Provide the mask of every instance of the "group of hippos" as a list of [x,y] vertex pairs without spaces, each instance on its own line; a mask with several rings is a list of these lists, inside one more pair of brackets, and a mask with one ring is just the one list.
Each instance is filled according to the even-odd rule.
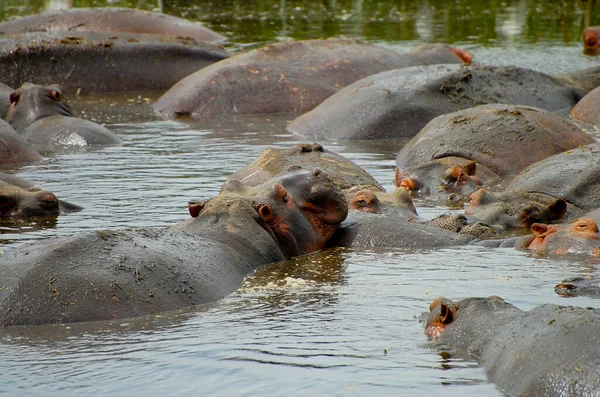
[[[136,91],[164,92],[149,110],[168,118],[207,118],[214,115],[303,112],[287,126],[288,131],[312,140],[412,138],[397,155],[396,191],[388,192],[360,166],[316,143],[265,151],[256,160],[228,178],[215,198],[189,203],[190,218],[169,228],[138,228],[47,239],[10,250],[0,257],[0,326],[33,325],[128,318],[212,302],[237,290],[244,277],[261,266],[332,247],[394,247],[437,248],[467,244],[528,249],[542,255],[570,255],[586,258],[600,258],[600,143],[579,127],[600,128],[600,66],[565,75],[550,75],[518,67],[475,64],[467,51],[442,44],[426,44],[404,54],[355,40],[337,39],[284,42],[233,55],[219,47],[226,38],[196,23],[160,14],[120,8],[73,9],[30,16],[0,23],[0,81],[6,85],[0,93],[5,121],[0,119],[0,166],[6,169],[36,162],[51,153],[102,145],[120,145],[122,139],[103,126],[74,116],[65,95]],[[510,395],[600,395],[600,310],[546,304],[525,313],[495,296],[457,301],[437,297],[424,319],[427,335],[445,345],[477,359],[486,369],[489,379]],[[52,217],[81,208],[10,174],[0,174],[0,218]],[[570,279],[556,286],[558,294],[600,296],[600,285],[588,279]],[[413,201],[466,209],[463,214],[446,214],[430,220],[419,217]],[[600,28],[588,28],[584,33],[585,54],[598,55]]]

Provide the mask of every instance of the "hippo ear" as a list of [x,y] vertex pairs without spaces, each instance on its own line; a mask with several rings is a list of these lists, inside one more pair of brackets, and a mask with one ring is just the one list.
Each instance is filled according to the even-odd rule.
[[276,197],[275,195],[275,197],[277,201],[281,201],[285,203],[289,202],[289,197],[290,197],[287,191],[281,184],[277,183],[273,186]]
[[400,183],[404,177],[404,174],[400,171],[398,167],[396,167],[395,172],[395,183],[396,187],[400,187],[401,186]]
[[15,91],[11,93],[9,97],[10,101],[10,103],[16,105],[18,102],[20,98],[20,93],[19,91]]
[[205,207],[206,203],[205,201],[191,201],[189,202],[188,203],[188,208],[189,212],[192,217],[198,217],[198,216],[204,207]]
[[548,225],[543,223],[533,223],[530,228],[532,233],[537,237],[542,237],[546,235],[547,235],[548,229]]
[[445,325],[450,324],[453,320],[453,312],[452,308],[445,302],[443,300],[440,304],[440,312],[439,314],[441,323]]
[[254,207],[261,219],[267,223],[271,223],[272,222],[274,217],[274,213],[270,205],[269,204],[261,203],[256,203],[255,202]]
[[51,89],[50,91],[49,89],[49,94],[50,98],[57,102],[59,102],[63,100],[63,96],[61,91],[57,89]]
[[548,219],[551,220],[557,220],[563,217],[564,215],[567,211],[567,204],[565,200],[559,198],[559,199],[555,200],[548,208]]
[[466,173],[467,175],[472,176],[476,174],[476,164],[478,164],[474,161],[472,161],[462,167]]

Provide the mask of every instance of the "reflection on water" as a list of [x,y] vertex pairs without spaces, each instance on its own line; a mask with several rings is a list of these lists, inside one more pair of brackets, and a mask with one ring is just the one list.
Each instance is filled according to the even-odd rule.
[[[554,293],[554,283],[578,275],[599,276],[595,264],[568,260],[549,260],[511,249],[460,248],[414,252],[399,248],[395,250],[330,250],[264,267],[248,278],[240,290],[220,302],[188,310],[114,322],[0,329],[0,394],[13,395],[287,395],[459,395],[463,396],[500,395],[476,364],[441,354],[427,341],[418,319],[437,295],[454,299],[495,294],[525,310],[544,302],[600,307],[599,302],[581,297],[565,300]],[[141,93],[96,97],[69,98],[75,113],[105,125],[124,139],[124,145],[79,153],[58,153],[40,163],[8,171],[52,191],[61,199],[83,206],[83,211],[60,216],[55,224],[0,224],[0,253],[35,239],[69,235],[102,228],[167,226],[188,218],[187,201],[213,197],[230,174],[252,161],[267,147],[286,148],[305,141],[284,131],[286,123],[298,115],[226,116],[191,122],[161,120],[149,106],[157,97]],[[312,38],[342,35],[363,38],[402,51],[425,41],[455,42],[470,49],[480,63],[523,65],[554,74],[596,65],[599,60],[581,55],[580,34],[585,25],[600,24],[597,1],[403,1],[238,1],[229,0],[217,2],[164,2],[165,12],[200,20],[230,38],[232,49],[292,38]],[[393,189],[395,157],[406,140],[320,143],[360,164],[388,189]],[[44,3],[17,1],[3,2],[0,19],[42,10]],[[113,2],[109,4],[154,9],[157,1]],[[431,218],[447,209],[419,206],[420,215]],[[76,7],[104,5],[95,1],[73,1]]]

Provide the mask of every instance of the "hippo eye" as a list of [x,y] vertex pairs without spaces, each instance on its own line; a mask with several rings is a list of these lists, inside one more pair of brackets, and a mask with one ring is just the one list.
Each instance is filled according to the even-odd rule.
[[59,102],[63,99],[62,94],[60,91],[56,90],[50,90],[49,93],[49,95],[54,101]]
[[20,93],[18,92],[15,92],[11,93],[9,98],[11,103],[16,105],[20,98]]
[[357,201],[357,204],[360,206],[366,206],[367,204],[367,202],[363,199],[361,199]]
[[41,208],[48,209],[54,209],[58,208],[57,202],[55,199],[51,199],[49,198],[47,199],[43,199],[39,201],[39,204]]

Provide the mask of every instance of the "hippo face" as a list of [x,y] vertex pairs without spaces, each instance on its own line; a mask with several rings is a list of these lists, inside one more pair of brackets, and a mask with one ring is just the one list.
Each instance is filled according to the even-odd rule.
[[418,215],[412,200],[410,193],[405,187],[400,186],[391,194],[366,188],[357,187],[347,190],[345,193],[349,208],[358,212],[362,212],[388,214],[404,214],[410,216]]
[[240,219],[247,215],[251,206],[254,220],[270,235],[280,248],[285,257],[304,255],[321,249],[347,215],[348,208],[343,195],[337,186],[321,170],[309,171],[294,169],[268,181],[262,185],[254,187],[246,187],[233,180],[224,185],[220,195],[206,202],[196,201],[189,204],[190,214],[200,222],[208,220],[209,225],[224,217],[223,212],[237,212]]
[[595,257],[600,257],[600,234],[596,222],[589,218],[581,218],[565,226],[561,225],[550,225],[539,223],[535,223],[530,227],[534,237],[527,247],[528,249],[540,254],[547,255],[586,254]]
[[584,54],[592,56],[596,56],[600,54],[599,48],[600,50],[600,27],[589,27],[584,30],[583,34],[584,48]]
[[463,199],[467,197],[478,189],[482,182],[481,178],[476,174],[476,162],[472,161],[462,164],[450,164],[439,159],[426,162],[417,166],[412,167],[403,173],[396,167],[395,183],[397,187],[403,187],[410,191],[413,196],[426,198],[428,196],[435,200],[441,199],[445,199],[461,205]]
[[35,190],[31,191],[0,181],[0,218],[6,218],[19,219],[33,217],[40,217],[57,216],[59,213],[59,201],[53,193],[43,190]]
[[358,212],[379,213],[382,208],[382,204],[376,195],[372,190],[366,189],[362,189],[358,190],[351,190],[347,192],[347,199],[349,208]]
[[55,85],[44,86],[28,83],[24,83],[22,86],[10,94],[10,106],[6,119],[19,133],[30,124],[40,119],[51,116],[60,115],[71,117],[75,117],[74,116],[59,86]]
[[425,317],[425,334],[432,339],[439,339],[444,336],[453,328],[455,336],[462,337],[466,339],[472,337],[472,332],[483,325],[485,328],[485,322],[491,317],[496,317],[500,313],[507,314],[518,310],[512,305],[507,303],[499,297],[495,296],[491,296],[487,298],[468,298],[455,302],[443,297],[436,298],[430,305],[430,312]]
[[529,228],[532,224],[540,222],[551,222],[559,219],[567,212],[567,204],[564,200],[533,193],[528,193],[521,191],[514,191],[506,192],[500,195],[496,195],[489,192],[484,189],[481,189],[470,195],[469,200],[469,204],[465,211],[465,215],[471,215],[480,220],[492,226],[498,230],[507,230],[523,228]]

